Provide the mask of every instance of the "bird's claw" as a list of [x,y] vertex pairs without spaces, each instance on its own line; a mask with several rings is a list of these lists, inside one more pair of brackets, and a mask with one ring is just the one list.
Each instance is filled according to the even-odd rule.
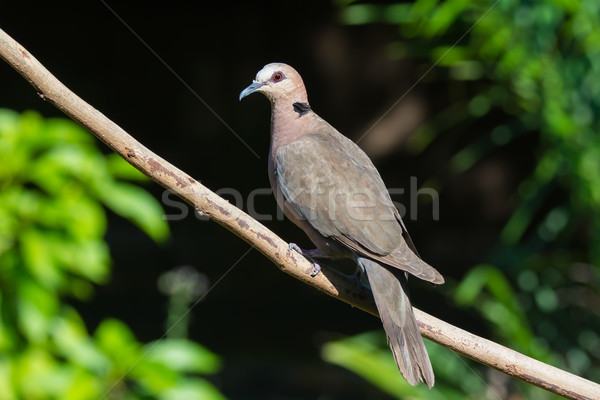
[[310,275],[311,277],[315,277],[321,270],[320,266],[314,259],[310,254],[310,251],[306,251],[300,248],[297,244],[293,243],[289,243],[289,249],[297,252],[302,255],[306,258],[313,263],[313,270]]
[[289,249],[292,250],[293,250],[301,254],[302,255],[304,255],[304,253],[302,249],[295,243],[289,243]]
[[311,274],[310,275],[311,277],[315,277],[321,270],[321,269],[320,265],[313,260],[312,259],[313,265],[313,270]]

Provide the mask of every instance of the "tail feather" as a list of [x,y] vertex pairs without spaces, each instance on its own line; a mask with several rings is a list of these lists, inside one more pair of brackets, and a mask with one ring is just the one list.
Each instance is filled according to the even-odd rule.
[[364,258],[357,258],[363,268],[371,287],[378,311],[381,319],[396,363],[402,375],[411,385],[415,385],[422,381],[430,388],[434,385],[435,380],[433,370],[408,297],[404,286],[406,281],[403,273],[395,274],[383,266],[372,260]]

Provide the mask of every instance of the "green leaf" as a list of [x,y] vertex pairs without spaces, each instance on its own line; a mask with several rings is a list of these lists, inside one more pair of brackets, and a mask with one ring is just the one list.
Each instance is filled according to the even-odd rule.
[[130,373],[129,379],[135,380],[143,389],[147,393],[160,398],[164,392],[174,387],[181,377],[179,372],[171,369],[165,365],[155,362],[151,362],[144,356]]
[[456,289],[455,288],[454,299],[457,304],[464,306],[472,305],[477,299],[479,295],[483,290],[485,288],[488,281],[491,267],[487,265],[480,265],[471,269],[467,275],[462,280]]
[[98,240],[90,240],[82,239],[75,241],[54,241],[62,244],[53,248],[53,255],[55,259],[63,264],[65,269],[71,271],[96,283],[104,283],[109,277],[110,256],[107,244]]
[[46,399],[55,397],[64,390],[66,382],[57,361],[51,357],[50,353],[41,347],[29,346],[21,355],[16,366],[15,376],[17,380],[17,384],[24,398],[29,399]]
[[46,339],[53,316],[57,314],[59,310],[59,302],[56,294],[42,287],[27,278],[19,280],[18,285],[17,309],[18,325],[21,332],[31,343],[43,343]]
[[106,156],[106,163],[107,169],[110,174],[113,178],[120,179],[138,181],[148,181],[149,178],[126,161],[119,155],[115,153],[111,153]]
[[106,205],[116,213],[128,219],[137,225],[153,239],[160,242],[166,240],[169,234],[169,230],[167,222],[163,220],[164,212],[159,202],[146,191],[138,186],[131,184],[116,182],[111,184],[106,184],[99,188],[100,192],[98,195]]
[[68,144],[74,144],[79,147],[91,149],[95,150],[97,141],[92,134],[88,132],[78,124],[71,120],[63,118],[51,118],[46,120],[45,128],[43,138],[47,140],[49,146],[54,147],[57,145]]
[[162,364],[173,370],[183,372],[209,374],[217,372],[220,368],[221,363],[219,357],[201,345],[186,339],[164,339],[157,342],[152,342],[145,346],[148,352],[146,357],[148,361]]
[[46,228],[52,228],[55,235],[59,232],[63,233],[65,240],[76,241],[76,239],[101,241],[106,231],[107,222],[106,218],[105,211],[98,202],[82,193],[81,188],[76,188],[71,185],[71,190],[66,190],[59,196],[52,198],[40,203],[39,218],[39,222]]
[[380,7],[372,4],[355,4],[347,7],[343,9],[341,17],[345,24],[354,25],[359,25],[373,22],[377,21],[380,15]]
[[191,399],[214,400],[225,400],[226,398],[211,384],[206,380],[195,378],[185,378],[174,387],[164,392],[161,396],[161,400],[186,400]]
[[0,108],[0,138],[9,133],[14,133],[18,131],[20,123],[20,115],[15,111],[8,109],[4,108]]
[[53,261],[51,255],[51,251],[43,234],[37,230],[33,229],[26,229],[21,236],[21,255],[25,266],[30,272],[33,277],[39,284],[51,289],[56,289],[64,283],[64,277],[58,267]]
[[71,364],[79,366],[96,373],[103,373],[110,367],[110,360],[98,349],[93,341],[88,334],[87,330],[83,322],[77,313],[73,309],[69,309],[61,315],[55,318],[52,324],[51,331],[51,335],[57,350],[59,354],[65,358]]
[[101,322],[94,334],[96,344],[101,351],[112,360],[114,367],[119,373],[123,373],[139,362],[142,356],[141,347],[128,327],[122,322],[115,319],[106,319]]
[[70,400],[83,400],[100,399],[104,394],[107,389],[104,385],[104,382],[98,379],[98,376],[80,368],[76,369],[72,368],[68,377],[68,386],[60,396],[59,399]]
[[[13,375],[15,375],[15,367],[14,363],[11,363],[11,359],[4,355],[0,355],[0,398],[7,400],[17,400],[17,395],[13,382]],[[2,116],[0,115],[0,125]],[[2,110],[0,108],[0,114]]]
[[470,2],[467,0],[447,0],[442,2],[427,20],[427,25],[424,31],[426,36],[435,36],[444,33],[449,27],[464,10]]

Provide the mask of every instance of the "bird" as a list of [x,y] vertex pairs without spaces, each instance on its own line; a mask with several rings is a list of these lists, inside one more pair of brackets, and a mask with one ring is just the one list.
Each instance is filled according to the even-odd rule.
[[271,137],[268,161],[268,173],[270,184],[279,206],[287,217],[307,234],[317,249],[305,250],[291,242],[289,247],[302,254],[314,263],[313,276],[319,272],[320,266],[316,259],[351,259],[356,262],[358,270],[370,288],[399,372],[410,385],[417,385],[421,380],[431,389],[435,380],[433,369],[416,321],[407,292],[408,275],[412,275],[433,284],[442,284],[445,280],[438,271],[421,259],[392,200],[380,175],[370,159],[360,147],[315,113],[309,104],[305,85],[299,73],[292,67],[283,63],[270,63],[263,67],[249,86],[239,93],[239,101],[255,92],[264,94],[271,103]]

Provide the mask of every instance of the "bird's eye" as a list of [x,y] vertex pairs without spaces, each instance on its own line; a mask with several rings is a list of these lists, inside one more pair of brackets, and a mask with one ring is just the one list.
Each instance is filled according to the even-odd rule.
[[281,72],[276,72],[272,75],[271,80],[271,81],[275,82],[279,82],[283,80],[285,77],[283,73]]

